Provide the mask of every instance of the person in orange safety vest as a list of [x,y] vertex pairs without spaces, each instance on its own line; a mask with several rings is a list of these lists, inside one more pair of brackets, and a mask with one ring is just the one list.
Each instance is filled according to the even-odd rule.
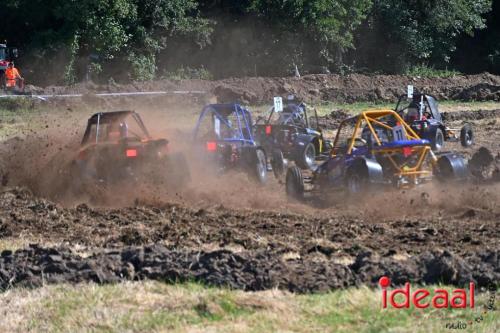
[[17,84],[17,83],[19,79],[20,85],[18,86],[22,87],[23,80],[24,80],[21,76],[18,70],[14,67],[14,63],[10,62],[7,69],[5,71],[6,88],[15,88]]

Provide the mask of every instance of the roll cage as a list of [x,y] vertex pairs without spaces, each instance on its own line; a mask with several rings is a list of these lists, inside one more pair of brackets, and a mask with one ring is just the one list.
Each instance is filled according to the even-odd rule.
[[148,139],[152,139],[140,116],[136,112],[132,111],[115,111],[113,112],[100,112],[93,115],[89,118],[88,122],[87,127],[82,140],[81,145],[91,143],[91,135],[93,136],[92,130],[92,126],[95,125],[95,143],[99,142],[101,127],[101,125],[106,125],[115,124],[126,123],[129,118],[133,119],[139,128],[143,132],[138,134],[141,138]]
[[[341,123],[337,132],[331,153],[331,157],[348,156],[370,156],[387,158],[395,169],[395,176],[415,178],[423,176],[428,176],[432,174],[432,170],[426,169],[424,164],[429,153],[434,164],[437,160],[427,140],[422,140],[408,124],[403,119],[398,113],[392,110],[374,110],[372,111],[366,111],[357,116],[346,119]],[[349,126],[354,128],[346,143],[341,142],[342,131]],[[365,141],[361,136],[362,132],[366,132],[362,135],[369,138]],[[356,145],[361,142],[361,146]]]
[[201,113],[194,131],[194,140],[200,139],[199,134],[202,123],[206,117],[211,116],[211,126],[217,136],[216,141],[229,142],[239,142],[245,144],[255,145],[255,143],[252,131],[252,120],[250,111],[238,104],[212,104],[204,107]]
[[432,118],[438,121],[442,121],[442,118],[438,108],[437,100],[434,96],[422,94],[416,94],[409,100],[407,95],[403,95],[399,97],[398,102],[396,106],[395,111],[401,115],[413,107],[418,113],[418,120],[422,120],[425,113],[429,114]]
[[[308,106],[303,102],[299,104],[292,103],[288,103],[285,107],[283,111],[284,112],[276,113],[273,105],[269,110],[269,115],[266,120],[265,125],[272,125],[272,119],[273,115],[278,114],[285,114],[289,113],[292,114],[295,112],[299,112],[299,109],[303,113],[304,117],[304,123],[306,128],[311,128],[311,119],[308,110]],[[314,113],[313,117],[315,124],[314,129],[319,130],[319,119],[317,114],[317,110],[313,107]],[[296,108],[298,110],[292,110]],[[291,123],[286,125],[292,125]]]

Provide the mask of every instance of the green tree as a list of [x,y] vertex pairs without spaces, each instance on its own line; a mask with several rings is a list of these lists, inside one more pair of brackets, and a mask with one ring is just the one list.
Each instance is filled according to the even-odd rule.
[[[353,33],[362,22],[371,6],[371,0],[315,0],[311,1],[299,0],[271,0],[267,1],[261,0],[252,0],[248,10],[264,18],[266,22],[278,32],[275,36],[276,40],[287,39],[290,50],[296,54],[295,58],[305,55],[312,57],[312,61],[338,66],[342,64],[342,56],[345,51],[353,46]],[[294,62],[301,61],[294,58]]]
[[54,15],[63,22],[62,30],[67,32],[72,37],[76,35],[80,36],[79,41],[79,48],[85,52],[93,53],[105,59],[113,58],[131,39],[131,31],[137,19],[137,10],[135,6],[127,0],[70,0],[68,1],[61,1],[59,6],[54,7]]
[[[140,80],[153,78],[156,67],[156,58],[158,54],[168,46],[168,39],[181,38],[185,41],[183,42],[192,41],[202,48],[210,44],[210,38],[212,31],[212,21],[199,17],[198,6],[197,2],[192,0],[134,0],[138,13],[138,20],[136,28],[133,32],[133,44],[131,54],[129,50],[128,58],[132,67],[131,78]],[[140,73],[149,73],[146,75],[141,75]]]
[[[209,43],[210,29],[210,22],[199,17],[196,1],[171,0],[6,0],[4,6],[9,14],[0,23],[0,30],[4,36],[20,36],[14,43],[26,51],[25,56],[26,63],[36,68],[39,77],[43,77],[52,82],[65,78],[69,83],[77,77],[81,78],[87,68],[101,68],[105,71],[108,64],[120,62],[125,65],[133,78],[137,78],[136,74],[149,72],[154,66],[155,55],[166,46],[167,39],[181,34],[185,39],[194,39],[201,47]],[[137,55],[137,59],[132,58],[132,54]],[[142,68],[131,68],[138,65]],[[89,56],[93,63],[89,64]]]
[[[491,10],[491,0],[374,0],[373,8],[365,25],[360,31],[357,43],[362,54],[367,54],[363,61],[366,65],[370,63],[380,68],[399,73],[414,64],[435,65],[439,67],[449,66],[450,57],[456,48],[458,38],[463,34],[472,35],[476,29],[483,29],[486,21],[482,15]],[[379,60],[373,63],[373,59]]]

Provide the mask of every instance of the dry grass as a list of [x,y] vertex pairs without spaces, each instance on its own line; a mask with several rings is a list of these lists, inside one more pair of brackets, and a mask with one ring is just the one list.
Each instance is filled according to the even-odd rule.
[[70,244],[66,242],[60,242],[57,240],[49,240],[43,235],[39,235],[25,234],[21,233],[20,235],[13,237],[8,237],[0,238],[0,253],[5,250],[14,251],[27,248],[32,244],[43,247],[48,248],[55,248],[61,246],[70,246],[74,252],[82,257],[86,257],[90,254],[84,246],[77,244]]
[[[328,114],[334,110],[343,110],[355,114],[368,109],[394,109],[397,103],[381,103],[360,102],[349,104],[327,103],[317,106],[318,115],[324,115]],[[500,102],[472,102],[450,101],[443,101],[439,103],[439,110],[443,112],[468,111],[473,110],[493,110],[500,109]]]
[[[354,332],[447,332],[446,322],[468,321],[478,316],[486,301],[487,293],[478,297],[476,311],[425,310],[420,313],[413,309],[405,311],[380,309],[380,292],[366,288],[352,289],[317,295],[298,295],[275,290],[255,293],[205,287],[195,284],[168,285],[158,282],[129,282],[120,284],[100,286],[93,284],[73,286],[68,285],[48,286],[36,290],[17,289],[7,291],[0,295],[0,332],[7,332]],[[473,332],[496,332],[500,327],[500,322],[494,313],[488,313],[482,322],[473,326]]]
[[10,237],[0,238],[0,252],[7,250],[15,251],[16,250],[26,248],[31,244],[38,244],[47,247],[53,247],[61,244],[45,241],[41,236],[35,237],[22,235],[17,237]]

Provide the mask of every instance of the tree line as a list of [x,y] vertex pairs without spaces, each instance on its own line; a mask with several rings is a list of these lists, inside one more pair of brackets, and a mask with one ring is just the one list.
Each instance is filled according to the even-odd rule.
[[94,81],[108,81],[149,80],[157,78],[217,78],[235,76],[274,76],[289,75],[296,66],[302,73],[408,73],[417,68],[457,71],[468,73],[486,71],[500,73],[500,0],[222,0],[3,0],[3,15],[0,21],[0,40],[7,40],[9,45],[18,47],[21,55],[19,63],[26,76],[34,82],[42,84],[74,83],[90,77]]

